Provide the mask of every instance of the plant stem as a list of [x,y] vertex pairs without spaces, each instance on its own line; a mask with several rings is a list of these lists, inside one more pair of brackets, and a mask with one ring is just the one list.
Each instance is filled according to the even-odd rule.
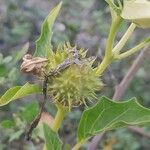
[[115,57],[117,59],[123,59],[130,56],[136,52],[140,50],[144,47],[149,46],[150,43],[144,41],[144,42],[141,43],[129,50],[128,51],[121,54]]
[[97,75],[101,75],[106,69],[110,64],[112,61],[112,59],[107,59],[105,56],[101,63],[98,67],[96,73]]
[[113,19],[112,17],[112,22],[109,35],[108,38],[106,46],[105,55],[103,60],[100,65],[99,65],[97,70],[96,73],[97,75],[101,75],[112,61],[113,60],[113,56],[112,51],[114,40],[118,29],[122,21],[122,18],[121,17],[116,15]]
[[84,144],[86,140],[82,140],[76,144],[72,149],[73,150],[79,150],[80,147]]
[[105,57],[109,58],[112,57],[112,50],[115,37],[118,29],[122,21],[122,18],[120,16],[116,16],[114,20],[114,17],[112,20],[112,24],[111,25],[109,34],[106,46],[105,55]]
[[113,49],[113,51],[112,49],[113,53],[118,54],[120,51],[124,46],[129,38],[133,32],[135,30],[136,26],[133,22],[129,27],[126,32],[118,43]]
[[112,61],[114,59],[112,59],[113,57],[112,50],[115,37],[118,29],[121,23],[122,19],[121,17],[116,15],[113,19],[112,17],[112,22],[108,38],[106,46],[105,55],[103,60],[100,65],[99,65],[97,70],[96,73],[97,75],[101,75]]
[[52,130],[57,133],[61,125],[64,118],[69,110],[68,107],[65,107],[61,105],[57,105],[58,110],[53,123],[51,127]]

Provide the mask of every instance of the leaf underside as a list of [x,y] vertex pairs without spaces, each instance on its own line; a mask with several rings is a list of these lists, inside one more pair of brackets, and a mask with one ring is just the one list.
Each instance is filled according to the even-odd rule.
[[36,50],[34,54],[35,57],[45,57],[47,58],[50,54],[50,50],[52,50],[51,40],[52,36],[52,28],[56,19],[57,16],[60,10],[62,3],[61,1],[49,14],[44,21],[43,25],[42,25],[40,37],[37,39],[36,44]]
[[135,98],[132,99],[128,101],[122,102],[115,102],[105,97],[101,97],[98,103],[93,107],[87,110],[85,110],[81,118],[78,129],[78,141],[84,140],[89,138],[101,132],[118,128],[123,127],[124,127],[127,125],[138,125],[150,122],[150,109],[145,108],[139,104]]
[[42,90],[38,85],[34,84],[31,84],[27,83],[23,86],[17,86],[13,87],[6,91],[4,95],[0,98],[0,106],[6,105],[7,104],[12,101],[23,97],[31,94],[37,93],[41,93],[42,91]]

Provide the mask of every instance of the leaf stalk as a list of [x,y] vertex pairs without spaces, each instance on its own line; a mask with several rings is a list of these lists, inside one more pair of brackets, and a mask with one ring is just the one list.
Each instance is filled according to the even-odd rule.
[[113,49],[114,50],[112,50],[114,54],[119,54],[120,50],[123,48],[127,41],[130,37],[134,30],[135,30],[136,26],[134,23],[132,23],[127,30],[121,39],[118,43]]

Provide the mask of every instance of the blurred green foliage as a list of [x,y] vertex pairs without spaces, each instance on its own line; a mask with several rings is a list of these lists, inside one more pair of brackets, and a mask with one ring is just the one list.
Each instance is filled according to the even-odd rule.
[[[25,43],[29,41],[31,42],[30,51],[34,48],[33,42],[39,34],[40,30],[40,26],[43,19],[49,11],[58,1],[53,0],[49,1],[44,0],[35,2],[31,5],[27,0],[0,0],[0,14],[1,12],[0,21],[0,95],[8,88],[14,85],[21,85],[25,78],[19,73],[19,62],[22,57],[27,51],[20,48]],[[64,0],[61,13],[54,27],[53,44],[57,45],[58,42],[71,41],[72,44],[76,43],[79,46],[88,49],[90,54],[94,54],[99,56],[99,53],[103,55],[103,50],[108,32],[109,24],[110,20],[107,7],[104,0],[76,0],[72,1],[68,0]],[[29,124],[38,111],[38,103],[26,101],[27,102],[11,104],[0,110],[0,150],[10,149],[12,150],[20,149],[17,147],[20,143],[21,147],[24,140],[24,132],[27,124]],[[149,91],[150,87],[150,65],[150,61],[148,59],[138,73],[128,89],[123,99],[135,96],[140,99],[142,104],[148,107],[150,106],[149,96],[150,97]],[[124,150],[124,148],[131,150],[149,149],[149,141],[130,132],[126,129],[121,129],[119,130],[108,133],[105,140],[113,138],[116,138],[118,142],[113,147],[114,150]],[[106,73],[105,79],[103,79],[106,85],[105,90],[101,93],[111,97],[113,92],[112,88],[114,85],[114,81],[111,77],[112,73],[116,76],[118,83],[122,79],[125,73],[132,63],[131,59],[129,59],[120,63],[114,63],[111,67],[111,71]],[[71,142],[72,146],[75,142],[75,131],[80,118],[81,112],[83,109],[81,106],[80,110],[75,110],[69,114],[69,117],[65,121],[63,125],[64,131],[60,131],[66,144]],[[43,136],[38,137],[39,131],[35,130],[33,137],[35,145],[39,146],[42,142],[41,137]],[[28,141],[23,149],[30,150],[30,149],[35,150],[35,146]],[[127,47],[139,40],[135,32],[133,39],[129,41]],[[122,35],[128,24],[122,24],[118,38]],[[47,106],[48,111],[53,115],[55,112],[55,108]],[[41,4],[49,5],[49,10],[45,7],[40,8]],[[144,36],[149,33],[138,31],[136,31]],[[12,113],[17,110],[16,114]],[[5,119],[4,116],[8,116]],[[101,146],[105,143],[101,143]],[[4,109],[8,111],[3,111]],[[15,48],[19,45],[19,47]]]
[[[11,146],[11,143],[16,141],[23,140],[25,137],[25,131],[27,124],[28,123],[29,123],[34,119],[37,114],[39,110],[38,102],[30,102],[30,103],[24,106],[20,106],[15,114],[12,114],[11,116],[0,122],[0,134],[1,132],[0,141],[0,145],[3,145],[3,148],[7,148],[6,149]],[[41,129],[37,128],[33,134],[33,141],[37,141],[40,136],[39,131]],[[8,144],[6,145],[5,143],[7,140]],[[22,148],[24,147],[22,144]],[[11,147],[14,148],[16,147]]]
[[0,8],[1,6],[2,10],[2,14],[0,20],[1,24],[0,22],[0,49],[5,50],[7,54],[7,49],[20,44],[28,41],[29,40],[33,40],[34,42],[37,31],[37,26],[35,23],[40,17],[40,11],[35,7],[31,7],[25,3],[27,3],[27,1],[25,0],[6,0],[4,1],[2,0]]
[[2,53],[0,53],[0,83],[1,93],[3,90],[1,89],[5,89],[6,91],[6,88],[13,86],[13,85],[21,83],[22,80],[19,69],[18,68],[18,62],[22,59],[23,55],[27,53],[28,47],[28,43],[23,46],[23,47],[18,49],[9,55],[5,57],[4,57]]

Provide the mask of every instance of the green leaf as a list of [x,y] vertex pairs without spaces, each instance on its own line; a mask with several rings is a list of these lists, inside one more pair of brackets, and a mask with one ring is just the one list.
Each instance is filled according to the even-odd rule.
[[0,106],[2,106],[7,104],[12,101],[23,97],[31,94],[38,93],[42,92],[42,90],[38,85],[34,84],[31,84],[27,83],[23,86],[19,86],[13,87],[6,91],[6,92],[0,99]]
[[89,109],[84,111],[84,112],[80,121],[78,129],[78,141],[85,140],[91,137],[92,136],[104,131],[110,130],[122,127],[124,127],[127,125],[137,125],[146,123],[150,122],[150,109],[145,108],[139,104],[135,98],[132,99],[128,101],[122,102],[115,102],[105,97],[101,97],[99,101],[96,105]]
[[4,120],[0,123],[0,127],[1,126],[4,128],[9,128],[7,129],[14,127],[15,124],[14,121],[10,120]]
[[8,72],[5,66],[6,65],[0,64],[0,77],[6,76]]
[[22,112],[20,114],[22,119],[28,122],[29,123],[35,118],[39,111],[39,106],[38,102],[33,102],[24,107]]
[[45,20],[42,26],[41,33],[40,37],[37,39],[36,44],[36,50],[34,54],[34,56],[47,57],[50,55],[50,50],[52,50],[51,40],[52,36],[52,28],[56,18],[60,10],[62,3],[61,1],[49,14]]
[[46,146],[48,150],[61,150],[62,148],[62,143],[59,138],[57,134],[53,131],[52,130],[47,124],[43,124],[44,135],[45,137]]

